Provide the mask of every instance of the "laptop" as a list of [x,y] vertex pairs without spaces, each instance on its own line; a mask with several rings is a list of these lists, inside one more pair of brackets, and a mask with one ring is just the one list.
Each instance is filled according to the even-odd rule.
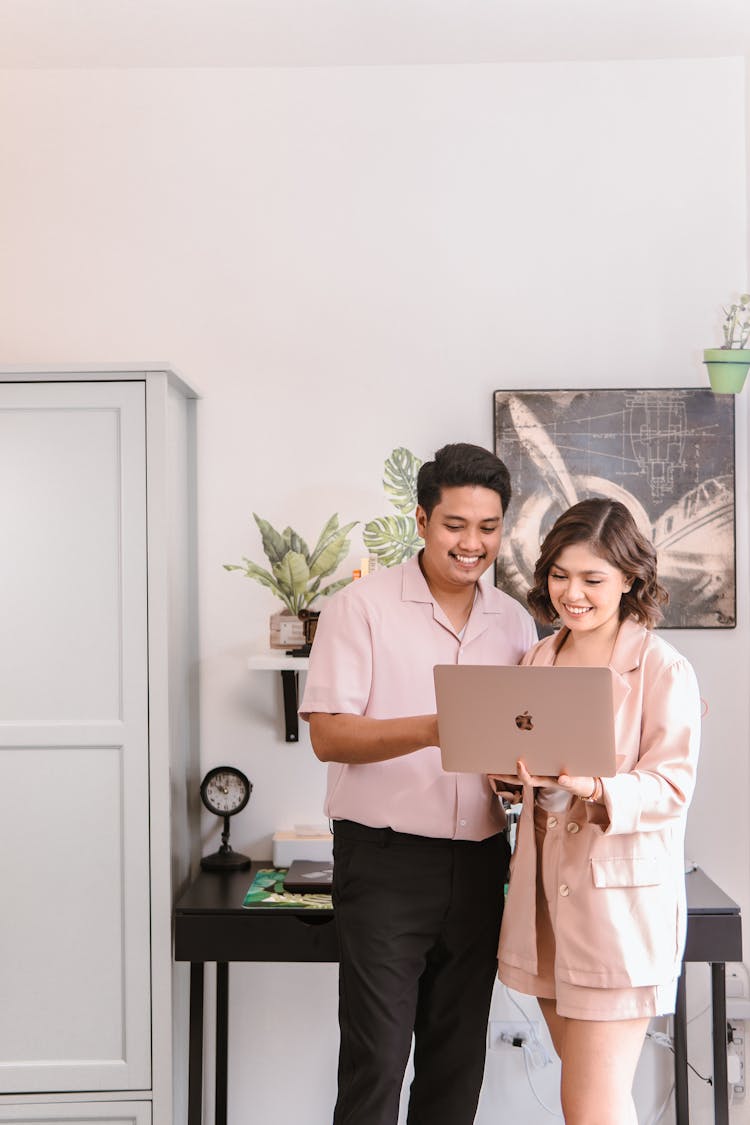
[[283,881],[285,890],[294,893],[331,893],[332,882],[333,862],[324,860],[293,860]]
[[455,772],[516,774],[516,761],[522,757],[532,775],[614,776],[616,765],[611,671],[607,668],[587,668],[468,665],[436,665],[434,673],[443,770]]

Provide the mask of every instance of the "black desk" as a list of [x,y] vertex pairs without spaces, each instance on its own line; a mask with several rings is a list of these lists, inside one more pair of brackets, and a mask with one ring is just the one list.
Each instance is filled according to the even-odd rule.
[[728,1106],[725,962],[742,962],[742,939],[740,909],[702,870],[696,869],[686,876],[688,919],[686,947],[683,959],[683,969],[678,985],[674,1022],[676,1125],[689,1125],[685,962],[706,962],[711,964],[714,1119],[715,1125],[728,1125]]
[[[204,963],[217,962],[215,1125],[226,1125],[227,1083],[228,965],[230,961],[287,962],[331,962],[339,959],[332,910],[297,911],[292,908],[256,907],[244,909],[241,904],[257,868],[272,866],[269,861],[254,864],[252,870],[228,874],[202,872],[175,906],[175,960],[191,962],[189,1088],[188,1125],[200,1125],[202,1117],[203,1012]],[[742,961],[741,922],[739,907],[699,869],[687,876],[688,923],[685,961],[711,963],[712,983],[714,1114],[715,1125],[728,1125],[728,1101],[726,1035],[725,961]],[[675,1019],[675,1085],[677,1125],[689,1125],[687,1062],[687,1035],[685,970],[679,981]]]

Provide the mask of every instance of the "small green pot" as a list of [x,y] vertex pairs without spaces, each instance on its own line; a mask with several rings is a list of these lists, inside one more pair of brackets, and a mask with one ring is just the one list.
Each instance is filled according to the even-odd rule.
[[728,349],[715,348],[704,350],[704,362],[708,369],[709,379],[712,390],[717,393],[728,393],[737,394],[742,390],[750,363],[750,349]]

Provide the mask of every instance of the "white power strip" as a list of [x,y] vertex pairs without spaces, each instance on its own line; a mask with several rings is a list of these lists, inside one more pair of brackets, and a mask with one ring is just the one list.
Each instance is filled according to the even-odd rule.
[[728,1082],[732,1088],[733,1100],[737,1101],[743,1099],[746,1093],[745,1078],[745,1021],[729,1018],[728,1022],[732,1029],[732,1038],[727,1047],[727,1072]]

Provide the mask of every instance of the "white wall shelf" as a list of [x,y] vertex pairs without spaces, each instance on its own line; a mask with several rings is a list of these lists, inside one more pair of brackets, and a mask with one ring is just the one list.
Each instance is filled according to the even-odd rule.
[[292,657],[283,652],[275,652],[270,650],[251,655],[248,659],[248,667],[252,670],[282,670],[299,671],[307,669],[309,662],[309,657]]
[[294,657],[280,651],[265,650],[251,655],[247,662],[250,671],[281,671],[285,724],[285,741],[296,743],[299,739],[298,711],[299,701],[299,672],[306,670],[309,665],[309,657]]

